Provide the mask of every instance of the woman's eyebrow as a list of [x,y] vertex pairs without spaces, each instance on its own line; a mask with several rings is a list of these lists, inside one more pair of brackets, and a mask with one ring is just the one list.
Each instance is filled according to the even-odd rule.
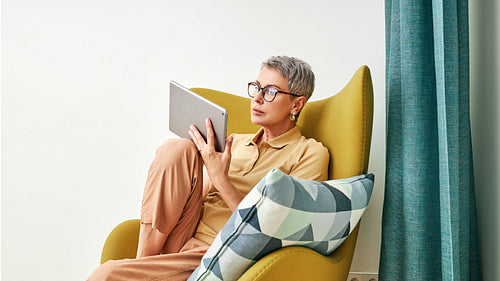
[[268,87],[268,86],[272,86],[278,89],[278,90],[282,90],[281,89],[278,85],[273,84],[269,84],[263,87],[262,86],[262,85],[258,80],[254,81],[262,88]]

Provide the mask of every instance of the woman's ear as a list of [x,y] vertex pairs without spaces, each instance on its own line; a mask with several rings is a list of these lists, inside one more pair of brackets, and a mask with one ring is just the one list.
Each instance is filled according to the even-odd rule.
[[294,99],[293,107],[293,111],[298,113],[302,110],[306,103],[307,102],[307,98],[303,96],[299,96]]

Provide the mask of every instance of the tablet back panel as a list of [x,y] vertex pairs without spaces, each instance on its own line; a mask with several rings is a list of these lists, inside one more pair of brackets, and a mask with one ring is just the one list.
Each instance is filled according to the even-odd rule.
[[188,132],[191,124],[196,126],[206,141],[207,133],[205,121],[206,117],[211,120],[215,135],[215,149],[220,152],[223,151],[225,145],[227,124],[227,110],[216,104],[171,80],[170,85],[169,130],[181,137],[190,139]]

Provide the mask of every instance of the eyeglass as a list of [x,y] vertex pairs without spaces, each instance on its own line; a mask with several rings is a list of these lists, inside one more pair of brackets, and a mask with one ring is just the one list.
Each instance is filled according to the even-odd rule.
[[249,82],[248,85],[248,95],[252,98],[254,98],[261,90],[262,92],[262,96],[264,100],[268,102],[272,102],[275,98],[277,93],[287,94],[290,95],[298,97],[301,96],[296,94],[281,91],[277,89],[272,86],[267,86],[263,88],[259,87],[261,86],[255,82]]

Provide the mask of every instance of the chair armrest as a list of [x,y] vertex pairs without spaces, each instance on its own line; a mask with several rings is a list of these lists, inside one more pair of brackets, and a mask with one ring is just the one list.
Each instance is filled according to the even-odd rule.
[[101,256],[101,264],[102,264],[109,260],[117,260],[129,258],[135,258],[136,256],[138,244],[140,225],[140,219],[132,219],[123,222],[114,228],[108,236],[105,242]]

